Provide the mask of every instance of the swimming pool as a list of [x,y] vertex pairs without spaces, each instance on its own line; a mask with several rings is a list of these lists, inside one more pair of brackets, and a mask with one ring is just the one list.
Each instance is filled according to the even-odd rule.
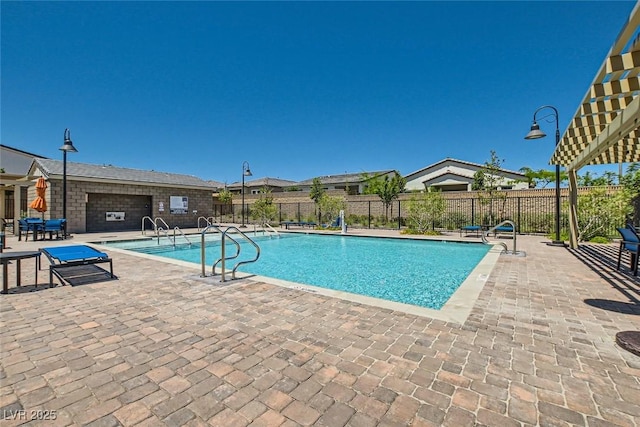
[[[242,265],[237,271],[323,288],[439,310],[450,298],[490,250],[490,246],[480,244],[412,239],[290,233],[282,233],[280,238],[252,237],[261,247],[261,255],[256,263]],[[157,244],[155,240],[138,242],[111,242],[108,246],[194,263],[200,266],[201,252],[200,243],[196,244],[197,237],[192,245],[164,246]],[[210,273],[212,263],[220,257],[220,241],[213,241],[206,244],[207,273]],[[226,266],[228,270],[239,260],[249,259],[255,256],[255,249],[249,245],[243,245],[241,256]],[[227,254],[235,254],[235,248],[229,245]]]

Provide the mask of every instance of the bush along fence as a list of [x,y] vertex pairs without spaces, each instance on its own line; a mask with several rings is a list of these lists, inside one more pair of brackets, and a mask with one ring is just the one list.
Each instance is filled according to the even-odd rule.
[[[490,200],[480,197],[464,197],[467,193],[442,193],[444,200],[444,210],[431,218],[431,229],[439,231],[455,231],[466,225],[476,225],[491,226],[508,219],[516,223],[517,233],[550,235],[555,230],[555,196],[550,191],[545,194],[535,194],[535,190],[528,190],[529,195],[516,195],[517,191],[502,192],[506,195]],[[409,210],[411,195],[406,193],[386,207],[376,196],[345,196],[345,217],[349,227],[372,229],[402,229],[409,226]],[[276,207],[274,217],[269,219],[271,225],[287,222],[327,223],[327,218],[321,218],[317,204],[300,196],[297,201],[281,200],[274,194],[273,203]],[[587,222],[598,230],[597,234],[607,238],[617,236],[616,227],[624,225],[624,215],[603,213],[604,208],[587,212],[579,213],[579,222]],[[241,204],[222,205],[214,203],[214,218],[220,222],[239,222],[241,218]],[[562,235],[569,236],[568,194],[561,194],[560,203],[561,208],[560,225]],[[248,224],[261,222],[252,218],[252,200],[247,199],[245,206],[245,218]],[[611,202],[617,188],[613,187],[599,195],[603,202]]]

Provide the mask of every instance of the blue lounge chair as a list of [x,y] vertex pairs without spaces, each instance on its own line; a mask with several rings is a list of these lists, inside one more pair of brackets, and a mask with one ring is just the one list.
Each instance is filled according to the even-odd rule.
[[478,236],[479,238],[479,231],[480,233],[482,227],[478,225],[467,225],[460,228],[460,235],[462,238],[463,232],[466,234],[473,232],[475,232],[477,238]]
[[617,270],[621,269],[620,268],[622,253],[627,251],[630,255],[630,268],[636,276],[638,272],[640,245],[640,238],[634,229],[626,227],[624,228],[617,228],[617,230],[620,234],[622,238],[620,244],[617,262]]
[[[53,283],[53,275],[56,275],[63,285],[65,281],[69,282],[69,278],[64,275],[64,269],[101,263],[109,263],[110,269],[109,273],[111,278],[116,278],[113,273],[112,259],[106,254],[86,245],[73,245],[44,248],[39,249],[50,261],[50,283]],[[82,272],[83,275],[97,274],[95,270],[92,272]],[[106,271],[98,267],[101,273]]]
[[510,225],[503,225],[501,226],[495,227],[494,232],[494,237],[497,236],[498,233],[507,233],[512,234],[514,230],[514,228]]
[[302,223],[297,221],[284,221],[280,223],[281,228],[284,225],[287,230],[292,226],[298,226],[302,225]]

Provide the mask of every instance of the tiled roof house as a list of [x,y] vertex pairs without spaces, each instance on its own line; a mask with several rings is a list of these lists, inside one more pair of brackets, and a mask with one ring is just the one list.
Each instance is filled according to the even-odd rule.
[[[442,191],[471,191],[475,173],[484,168],[484,165],[450,158],[446,158],[405,176],[406,182],[405,191],[422,191],[429,187],[437,188]],[[498,187],[505,190],[510,189],[524,189],[528,188],[528,183],[525,175],[518,172],[502,169],[500,175],[498,182]]]

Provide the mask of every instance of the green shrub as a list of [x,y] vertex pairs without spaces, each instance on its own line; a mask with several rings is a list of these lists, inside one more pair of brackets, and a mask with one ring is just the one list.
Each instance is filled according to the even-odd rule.
[[423,235],[434,236],[441,235],[441,233],[435,230],[429,230],[421,231],[409,228],[401,230],[401,234],[416,235]]
[[593,188],[586,194],[580,195],[577,202],[578,224],[578,241],[591,241],[592,238],[605,234],[610,224],[623,224],[626,216],[631,212],[631,206],[629,192],[625,191],[621,191],[611,195],[606,194],[606,188]]
[[440,192],[432,191],[413,195],[409,201],[407,210],[408,216],[407,221],[409,225],[409,229],[416,230],[421,234],[426,232],[429,228],[434,229],[441,226],[441,218],[446,208],[444,199]]

